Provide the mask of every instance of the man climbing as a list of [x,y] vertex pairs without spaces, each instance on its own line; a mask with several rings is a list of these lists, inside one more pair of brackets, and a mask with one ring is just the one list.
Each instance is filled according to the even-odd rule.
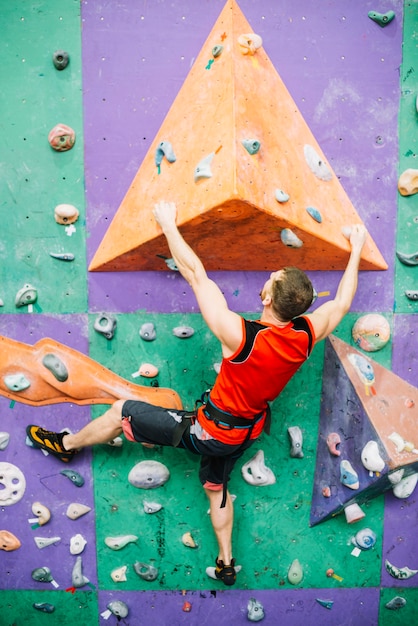
[[248,321],[229,309],[220,288],[208,277],[202,262],[181,236],[176,224],[176,207],[174,203],[160,202],[154,207],[154,215],[166,238],[176,266],[193,290],[205,322],[221,343],[223,360],[220,371],[212,390],[202,398],[202,405],[192,412],[157,407],[143,402],[123,399],[116,401],[109,410],[76,433],[55,433],[34,425],[27,426],[27,434],[33,444],[68,462],[81,448],[110,441],[122,433],[130,440],[143,443],[173,446],[186,449],[201,456],[199,477],[209,500],[211,520],[218,545],[218,554],[215,567],[208,567],[206,571],[209,576],[231,586],[235,583],[237,570],[232,550],[233,506],[227,485],[234,464],[269,424],[269,402],[277,397],[290,379],[309,356],[315,343],[327,337],[335,328],[349,310],[357,288],[358,268],[367,233],[363,225],[352,225],[350,234],[351,254],[334,299],[325,303],[309,315],[303,315],[313,301],[313,288],[307,276],[300,269],[288,267],[272,273],[260,292],[263,310],[259,321]]

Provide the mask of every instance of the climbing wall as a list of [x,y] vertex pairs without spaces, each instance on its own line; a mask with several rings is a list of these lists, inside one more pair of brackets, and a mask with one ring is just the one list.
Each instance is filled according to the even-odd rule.
[[[0,431],[10,433],[10,444],[0,452],[0,461],[17,465],[26,478],[26,491],[16,504],[0,507],[0,527],[18,536],[22,546],[13,552],[0,551],[2,573],[0,608],[4,624],[117,624],[117,617],[105,614],[109,600],[125,600],[131,612],[122,624],[156,622],[160,624],[247,623],[247,605],[252,596],[264,605],[266,624],[353,624],[353,615],[361,625],[413,623],[417,598],[416,578],[397,580],[385,570],[384,561],[418,570],[416,542],[417,495],[399,501],[390,492],[363,505],[366,516],[359,526],[349,526],[341,515],[310,528],[325,347],[322,343],[273,405],[273,430],[244,455],[244,463],[260,448],[277,479],[274,485],[253,488],[243,480],[237,466],[230,488],[235,495],[234,553],[243,568],[232,590],[206,578],[205,569],[217,555],[204,496],[198,484],[196,459],[188,453],[159,448],[150,450],[125,441],[121,447],[101,446],[81,454],[71,467],[85,479],[80,488],[62,473],[63,464],[25,445],[25,427],[31,423],[75,430],[105,410],[106,406],[81,406],[71,402],[38,408],[0,397]],[[220,348],[203,324],[190,289],[175,271],[88,272],[88,268],[173,103],[224,6],[223,0],[203,4],[185,0],[151,3],[94,1],[57,3],[45,0],[30,5],[21,0],[0,8],[3,26],[0,106],[2,115],[0,196],[4,216],[1,241],[0,335],[32,346],[47,336],[87,355],[131,383],[151,386],[152,380],[132,376],[145,361],[159,367],[158,384],[178,391],[187,409],[214,380]],[[414,164],[417,85],[415,51],[416,4],[394,0],[389,3],[331,1],[324,8],[308,2],[240,0],[239,6],[254,31],[263,37],[263,47],[344,190],[389,266],[387,271],[362,271],[353,310],[336,331],[336,336],[352,346],[351,327],[361,313],[383,312],[391,324],[392,341],[372,357],[413,386],[418,358],[415,325],[418,304],[405,296],[405,290],[417,289],[415,267],[402,265],[395,252],[416,253],[416,196],[400,197],[397,191],[398,174]],[[269,271],[212,271],[231,307],[256,319],[260,309],[258,293]],[[163,487],[145,493],[126,482],[129,471],[138,461],[161,460],[170,470],[170,479]],[[76,130],[75,146],[67,152],[54,152],[48,143],[48,132],[60,122]],[[79,533],[88,541],[82,555],[84,585],[75,589],[72,578],[76,557],[70,553],[70,539]],[[334,295],[341,273],[336,271],[308,272],[318,293]],[[376,547],[353,557],[351,537],[367,525],[377,534]],[[54,208],[63,202],[76,206],[81,215],[71,228],[54,221]],[[297,424],[302,430],[304,458],[290,458],[287,429]],[[38,297],[32,308],[15,306],[16,293],[27,283],[38,289]],[[94,330],[95,320],[111,313],[118,322],[111,341]],[[136,561],[154,565],[160,571],[155,581],[142,580],[132,568]],[[139,539],[117,552],[105,545],[106,537],[133,534]],[[298,586],[291,586],[286,574],[294,559],[300,560],[304,576]],[[31,506],[38,501],[51,510],[51,520],[39,527]],[[71,53],[68,67],[58,72],[52,62],[52,53],[59,48]],[[383,12],[393,10],[396,18],[383,28],[367,16],[371,10]],[[157,340],[144,343],[138,332],[147,321],[155,325]],[[68,506],[76,502],[92,509],[74,521],[67,516]],[[33,569],[50,567],[54,582],[38,582],[31,577]],[[178,325],[189,325],[196,331],[189,339],[180,339],[171,332]],[[407,599],[407,605],[396,612],[384,607],[397,594]],[[143,500],[156,500],[164,507],[153,515],[145,513]],[[32,603],[53,603],[55,613],[43,616]],[[115,582],[110,575],[114,569],[126,566],[126,581]],[[184,545],[181,538],[188,530],[198,545],[195,550]],[[50,545],[38,549],[34,537],[57,539]],[[71,263],[50,256],[50,252],[75,255]],[[317,599],[333,601],[331,611],[318,603]],[[250,236],[242,244],[252,254]],[[232,224],[228,230],[231,239],[237,234]],[[330,567],[339,578],[325,576]]]

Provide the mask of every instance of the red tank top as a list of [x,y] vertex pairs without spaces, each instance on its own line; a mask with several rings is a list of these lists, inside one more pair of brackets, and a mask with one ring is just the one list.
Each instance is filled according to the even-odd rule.
[[[315,338],[314,331],[308,317],[303,316],[294,319],[283,328],[257,321],[242,320],[243,328],[243,339],[235,354],[228,358],[222,360],[221,368],[213,388],[210,393],[211,402],[221,410],[236,416],[250,419],[266,410],[269,402],[277,397],[290,379],[309,356],[313,347]],[[219,428],[205,416],[200,407],[198,414],[199,422],[208,433],[221,442],[229,444],[238,444],[245,440],[247,429],[237,428],[226,430]],[[263,430],[265,416],[254,427],[251,438],[257,438]]]

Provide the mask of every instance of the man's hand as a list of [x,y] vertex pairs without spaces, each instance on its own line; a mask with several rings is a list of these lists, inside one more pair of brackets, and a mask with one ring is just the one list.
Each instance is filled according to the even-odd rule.
[[154,207],[153,213],[156,220],[165,233],[166,229],[176,225],[176,217],[177,213],[176,204],[173,202],[168,202],[162,201],[155,204]]
[[360,253],[366,241],[368,234],[366,227],[362,224],[356,224],[349,227],[343,231],[345,235],[349,241],[353,250]]

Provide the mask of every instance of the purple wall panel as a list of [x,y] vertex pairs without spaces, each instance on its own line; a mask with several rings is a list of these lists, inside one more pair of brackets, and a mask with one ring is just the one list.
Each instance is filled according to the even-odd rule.
[[[301,626],[317,624],[324,626],[375,626],[379,603],[379,588],[345,589],[288,589],[278,593],[274,591],[238,591],[233,589],[217,592],[187,592],[185,596],[178,592],[140,592],[136,594],[113,593],[99,592],[99,607],[100,613],[106,610],[107,603],[114,598],[124,600],[129,606],[131,616],[141,615],[142,623],[152,623],[157,619],[159,626],[208,625],[216,624],[222,626],[229,624],[246,626],[250,623],[247,617],[247,606],[249,599],[253,597],[263,605],[265,617],[261,622],[264,626]],[[331,599],[334,603],[331,610],[320,605],[315,599]],[[189,614],[181,609],[186,601],[193,605]]]
[[[59,473],[67,467],[60,461],[51,457],[46,464],[43,452],[27,447],[26,442],[26,425],[39,423],[52,430],[70,429],[76,431],[90,420],[90,406],[81,407],[70,403],[37,407],[12,402],[3,396],[0,400],[1,430],[10,432],[10,441],[6,449],[1,452],[0,460],[17,466],[24,474],[26,481],[25,497],[14,505],[1,507],[1,528],[14,532],[22,544],[22,548],[12,552],[2,552],[2,571],[8,573],[6,586],[16,589],[53,589],[50,583],[35,582],[30,575],[33,569],[48,566],[60,589],[71,587],[72,571],[76,556],[68,557],[71,537],[80,532],[88,542],[82,555],[84,575],[96,586],[96,557],[95,518],[93,513],[77,520],[71,520],[66,515],[68,504],[75,502],[85,504],[94,510],[93,485],[90,450],[71,464],[71,469],[80,473],[86,481],[82,487],[76,487],[69,478]],[[0,320],[0,334],[30,345],[45,337],[50,337],[83,353],[88,354],[88,340],[85,334],[87,326],[86,315],[61,316],[27,314],[27,323],[23,324],[21,315],[1,315]],[[35,518],[30,507],[36,502],[40,502],[51,511],[51,519],[46,526],[36,528],[27,520]],[[43,538],[60,537],[61,541],[41,549],[37,548],[33,539],[38,536]]]
[[[333,168],[390,266],[388,272],[362,272],[353,311],[393,310],[393,272],[396,207],[397,122],[402,33],[402,0],[392,1],[397,19],[384,30],[366,16],[369,10],[377,10],[372,1],[351,3],[335,0],[313,8],[310,2],[240,0],[239,4],[254,31],[262,35],[265,49],[319,142]],[[188,1],[142,3],[126,0],[117,6],[106,2],[82,2],[86,193],[89,238],[87,256],[91,259],[198,53],[224,5],[223,0],[196,3]],[[169,273],[90,273],[89,278],[90,310],[182,312],[196,310],[194,297],[180,278]],[[222,272],[216,276],[225,292],[229,304],[238,311],[258,309],[258,292],[267,274],[256,272]],[[329,291],[334,294],[341,274],[316,272],[311,274],[317,291]]]

